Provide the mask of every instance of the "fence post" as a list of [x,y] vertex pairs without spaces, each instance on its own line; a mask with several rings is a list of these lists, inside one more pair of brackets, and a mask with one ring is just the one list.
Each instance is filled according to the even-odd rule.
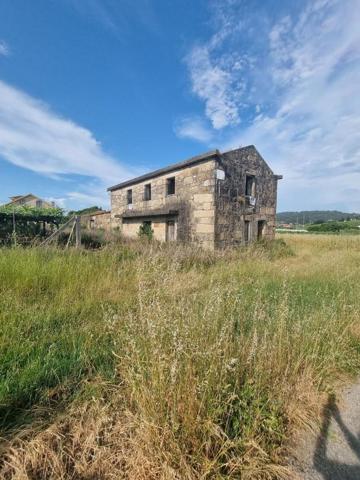
[[17,247],[16,230],[16,222],[15,211],[15,207],[13,207],[13,227],[12,238],[13,246]]
[[80,224],[81,217],[77,215],[75,218],[75,240],[76,248],[80,248],[81,246],[81,222]]

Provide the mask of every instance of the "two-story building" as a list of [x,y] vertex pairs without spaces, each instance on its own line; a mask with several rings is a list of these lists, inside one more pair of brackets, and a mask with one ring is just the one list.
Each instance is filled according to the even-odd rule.
[[56,208],[54,201],[50,202],[43,199],[31,193],[29,193],[25,195],[18,195],[10,197],[10,202],[5,205],[8,206],[23,206],[41,208]]
[[277,181],[282,177],[274,174],[253,145],[225,152],[215,150],[163,168],[113,186],[108,189],[111,193],[111,221],[113,227],[119,226],[124,236],[137,237],[141,225],[148,223],[153,231],[154,238],[163,241],[193,242],[207,248],[214,249],[246,244],[263,237],[274,238],[277,192]]

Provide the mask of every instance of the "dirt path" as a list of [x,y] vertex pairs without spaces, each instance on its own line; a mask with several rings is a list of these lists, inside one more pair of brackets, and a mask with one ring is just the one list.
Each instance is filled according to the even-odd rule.
[[299,478],[306,480],[360,480],[360,377],[355,384],[345,388],[337,398],[333,395],[329,396],[327,404],[323,409],[322,424],[317,436],[308,435],[302,441],[297,454],[298,462],[296,469]]

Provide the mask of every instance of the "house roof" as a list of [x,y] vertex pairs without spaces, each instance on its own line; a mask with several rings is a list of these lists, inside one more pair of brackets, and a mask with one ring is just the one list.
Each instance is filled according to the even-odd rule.
[[[162,175],[199,163],[206,161],[214,157],[220,157],[224,154],[232,152],[233,150],[230,150],[222,153],[217,149],[216,149],[197,156],[192,157],[188,159],[165,167],[148,173],[138,177],[133,178],[108,188],[107,191],[112,191],[120,189],[126,187],[131,186],[144,181],[149,180],[158,176]],[[241,151],[242,154],[249,150],[255,150],[265,164],[268,165],[263,158],[259,153],[254,145],[250,145],[238,148],[233,151]],[[282,175],[273,175],[277,180],[282,179]],[[271,171],[270,167],[268,167]]]
[[22,200],[32,199],[41,200],[44,204],[49,206],[48,209],[51,206],[57,206],[51,204],[54,203],[43,199],[38,196],[31,193],[27,193],[29,194],[22,195],[18,195],[9,197],[11,201],[5,204],[7,206],[11,205],[15,205],[19,203]]
[[11,199],[11,203],[16,202],[21,199],[24,199],[29,197],[38,198],[40,198],[31,193],[27,193],[29,194],[13,196],[9,197]]
[[110,214],[111,212],[108,210],[98,210],[93,212],[80,214],[81,217],[90,217],[102,215],[106,214]]
[[151,179],[160,175],[166,174],[185,167],[206,161],[221,154],[218,149],[205,153],[174,164],[168,166],[148,173],[132,179],[123,182],[108,188],[107,191],[112,191],[129,186]]

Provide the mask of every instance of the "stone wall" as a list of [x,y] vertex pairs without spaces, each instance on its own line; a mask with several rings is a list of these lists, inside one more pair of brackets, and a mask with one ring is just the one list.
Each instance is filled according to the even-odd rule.
[[105,212],[83,215],[81,217],[81,222],[86,228],[93,229],[97,229],[110,230],[111,226],[111,212],[107,211],[103,211]]
[[[216,205],[215,232],[215,247],[222,248],[245,244],[245,222],[250,221],[250,235],[249,242],[257,239],[258,221],[265,221],[263,236],[270,239],[274,237],[275,231],[275,224],[277,189],[277,178],[253,146],[249,146],[224,153],[217,159],[216,168],[224,172],[224,180],[216,179],[215,200]],[[246,184],[246,175],[255,176],[255,206],[251,206],[245,192]]]
[[[111,191],[111,221],[113,227],[119,226],[125,236],[136,237],[140,226],[144,220],[151,220],[155,239],[165,240],[166,230],[166,221],[173,218],[176,222],[177,240],[183,242],[193,242],[207,248],[214,248],[215,215],[214,206],[214,196],[215,178],[214,174],[215,160],[209,159],[193,165],[141,182]],[[167,179],[175,176],[175,194],[166,196],[166,185]],[[144,201],[144,185],[151,183],[151,200]],[[127,192],[130,188],[132,192],[132,207],[127,206]]]

